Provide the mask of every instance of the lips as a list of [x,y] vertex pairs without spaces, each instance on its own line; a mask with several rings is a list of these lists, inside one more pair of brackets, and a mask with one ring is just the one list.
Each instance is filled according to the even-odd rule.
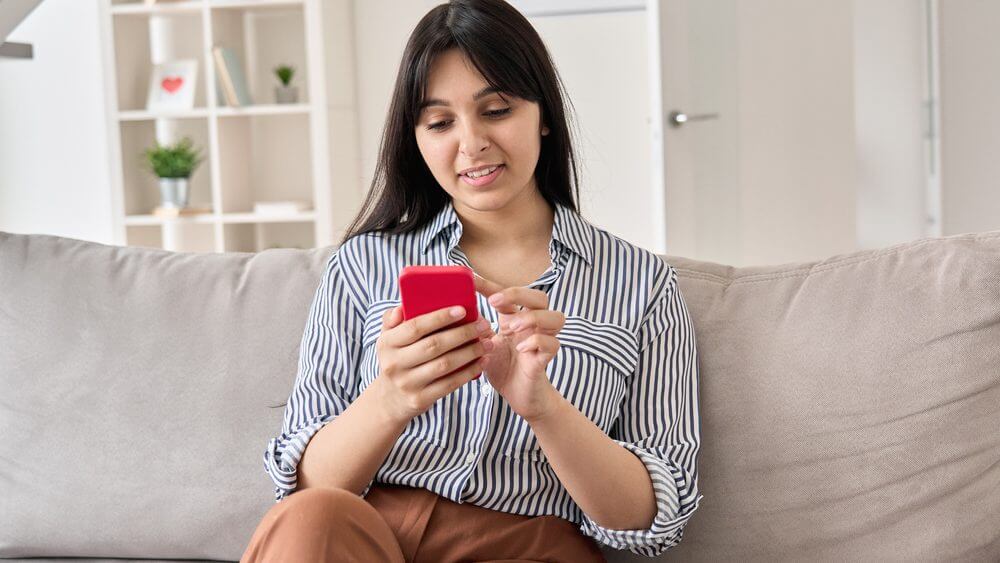
[[496,167],[503,166],[503,163],[496,163],[498,164],[493,164],[477,167],[473,169],[469,169],[463,172],[459,173],[459,176],[466,176],[472,172],[479,172],[483,170],[487,170],[491,168]]
[[473,186],[480,187],[486,186],[492,184],[505,170],[505,165],[499,165],[493,172],[485,176],[482,176],[478,178],[474,178],[464,175],[460,175],[460,178],[466,183]]

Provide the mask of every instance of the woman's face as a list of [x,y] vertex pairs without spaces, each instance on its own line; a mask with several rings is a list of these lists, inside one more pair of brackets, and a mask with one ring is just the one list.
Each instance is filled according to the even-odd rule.
[[[419,149],[428,167],[441,187],[459,204],[483,211],[500,209],[519,196],[525,196],[537,189],[534,173],[540,152],[541,136],[548,134],[548,128],[540,125],[540,108],[537,103],[503,93],[503,98],[494,91],[474,100],[476,94],[489,85],[459,49],[450,49],[437,57],[429,73],[426,100],[434,102],[423,107],[418,117],[415,133]],[[468,168],[501,164],[490,184],[480,186],[472,185],[461,173]]]

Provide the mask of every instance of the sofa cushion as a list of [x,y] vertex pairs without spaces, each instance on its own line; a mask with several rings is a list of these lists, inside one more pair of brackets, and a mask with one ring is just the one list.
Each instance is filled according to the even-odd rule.
[[0,234],[0,426],[4,439],[0,441],[0,557],[69,556],[238,560],[259,520],[273,503],[273,486],[264,472],[262,456],[268,437],[280,430],[282,409],[267,407],[286,402],[293,381],[308,308],[331,249],[273,249],[258,253],[176,253],[150,248],[110,246],[55,236]]
[[[1000,305],[1000,231],[920,240],[806,263],[740,268],[668,255],[694,323],[698,347],[702,449],[699,457],[700,489],[705,496],[681,543],[660,557],[696,561],[802,559],[998,559],[1000,551]],[[309,305],[332,248],[267,250],[257,254],[191,254],[136,247],[116,247],[52,236],[0,234],[0,427],[6,440],[0,441],[0,557],[61,556],[238,560],[260,518],[273,503],[273,488],[260,459],[267,440],[280,429],[282,410],[267,408],[285,401],[294,381],[298,349]],[[649,561],[644,557],[606,550],[610,561]]]
[[696,327],[703,443],[699,463],[703,502],[673,554],[683,561],[761,560],[830,561],[1000,560],[1000,230],[917,240],[884,248],[854,252],[807,263],[738,268],[669,256]]

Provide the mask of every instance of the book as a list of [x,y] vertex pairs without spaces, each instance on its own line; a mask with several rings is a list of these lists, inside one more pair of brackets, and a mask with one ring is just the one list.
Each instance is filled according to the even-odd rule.
[[254,204],[254,212],[263,215],[287,215],[309,210],[311,207],[310,202],[298,200],[290,201],[256,201]]
[[228,48],[220,46],[215,46],[212,51],[217,71],[217,88],[222,91],[227,105],[235,107],[253,105],[250,95],[242,65],[238,56],[235,52]]

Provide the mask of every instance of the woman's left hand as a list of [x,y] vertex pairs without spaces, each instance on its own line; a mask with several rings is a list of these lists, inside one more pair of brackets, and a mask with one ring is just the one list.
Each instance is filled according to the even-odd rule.
[[558,393],[548,378],[546,368],[558,351],[560,344],[556,336],[565,323],[565,315],[558,311],[549,310],[548,295],[540,290],[523,287],[504,288],[496,283],[475,275],[475,289],[486,296],[499,314],[499,332],[490,339],[494,346],[486,355],[490,358],[483,371],[493,388],[505,398],[515,412],[526,420],[531,421],[547,414],[555,405],[555,399]]

